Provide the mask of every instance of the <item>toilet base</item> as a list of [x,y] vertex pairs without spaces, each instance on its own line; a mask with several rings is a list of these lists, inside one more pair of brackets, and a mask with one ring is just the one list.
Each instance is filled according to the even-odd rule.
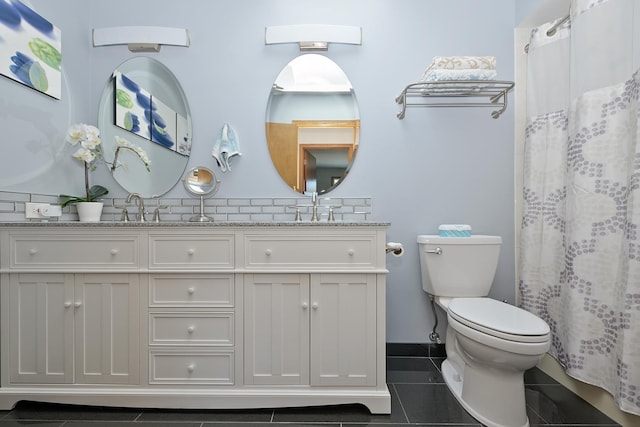
[[[448,359],[442,363],[442,374],[449,389],[467,412],[481,423],[489,427],[530,427],[529,421],[526,415],[526,406],[524,395],[523,373],[516,372],[497,375],[490,371],[480,371],[467,366],[465,370],[458,369],[456,363]],[[483,402],[470,402],[476,399]]]

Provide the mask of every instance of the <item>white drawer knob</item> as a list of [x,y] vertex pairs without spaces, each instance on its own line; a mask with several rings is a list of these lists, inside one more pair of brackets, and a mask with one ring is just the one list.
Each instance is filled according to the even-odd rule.
[[302,308],[305,310],[308,309],[308,305],[309,306],[307,302],[303,302],[302,304]]
[[317,310],[319,306],[320,305],[316,302],[313,302],[312,304],[312,308],[315,310]]
[[348,255],[351,256],[352,256],[356,253],[355,252],[353,249],[349,249],[348,251]]
[[187,252],[188,255],[191,256],[195,254],[195,249],[189,249]]
[[187,290],[190,295],[194,294],[195,290],[195,288],[193,287],[189,287]]
[[267,249],[266,251],[265,249],[265,254],[266,256],[270,256],[272,254],[272,250],[271,249]]
[[188,327],[187,330],[189,334],[192,334],[195,330],[195,326],[192,325]]
[[33,248],[29,250],[29,254],[31,255],[35,255],[38,251],[37,249]]
[[110,252],[111,255],[113,256],[117,255],[119,251],[117,250],[119,249],[111,249]]
[[190,373],[194,372],[195,368],[195,365],[193,364],[189,364],[187,367],[188,372]]
[[70,301],[66,301],[64,304],[64,307],[67,308],[71,307],[72,303]]
[[82,302],[80,301],[76,301],[74,305],[77,309],[78,308],[82,306]]

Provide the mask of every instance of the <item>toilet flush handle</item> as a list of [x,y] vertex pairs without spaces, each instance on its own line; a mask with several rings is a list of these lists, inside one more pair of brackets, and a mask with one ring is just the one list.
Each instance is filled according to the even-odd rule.
[[429,249],[425,250],[425,253],[440,255],[441,255],[443,251],[442,250],[440,247],[436,247],[435,249]]

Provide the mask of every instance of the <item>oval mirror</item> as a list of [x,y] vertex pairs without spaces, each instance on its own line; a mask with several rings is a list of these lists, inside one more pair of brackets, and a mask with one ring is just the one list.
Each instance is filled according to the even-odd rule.
[[359,144],[360,124],[358,104],[351,83],[340,67],[327,57],[317,54],[304,54],[291,61],[278,75],[271,89],[266,114],[266,136],[271,159],[277,171],[288,186],[300,193],[309,195],[315,192],[321,194],[331,191],[346,177],[354,160]]
[[213,219],[204,215],[204,198],[214,195],[219,189],[220,182],[214,172],[205,167],[199,166],[200,167],[195,167],[188,171],[183,180],[183,184],[186,191],[191,194],[200,198],[200,209],[199,214],[189,219],[192,222],[203,222],[212,221]]
[[109,79],[103,91],[99,106],[98,123],[101,133],[105,162],[113,163],[116,146],[116,137],[120,137],[142,148],[147,154],[150,160],[150,172],[132,151],[121,150],[118,159],[118,167],[112,171],[112,176],[128,193],[138,193],[145,197],[158,197],[166,193],[180,181],[188,162],[191,148],[192,125],[188,101],[179,82],[168,68],[156,60],[146,57],[135,57],[120,64]]

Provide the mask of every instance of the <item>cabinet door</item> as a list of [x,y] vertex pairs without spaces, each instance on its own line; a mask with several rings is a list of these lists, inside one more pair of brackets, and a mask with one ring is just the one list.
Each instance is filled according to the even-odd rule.
[[369,386],[376,384],[376,276],[371,274],[311,274],[311,385]]
[[137,384],[139,380],[139,295],[138,276],[134,274],[76,274],[75,300],[76,366],[76,382],[87,384]]
[[276,385],[309,384],[309,274],[247,274],[244,279],[245,283],[244,309],[245,317],[244,362],[244,384],[265,384]]
[[73,286],[73,274],[29,274],[18,273],[9,275],[9,304],[3,303],[3,309],[9,309],[9,382],[14,383],[69,383],[73,382]]

